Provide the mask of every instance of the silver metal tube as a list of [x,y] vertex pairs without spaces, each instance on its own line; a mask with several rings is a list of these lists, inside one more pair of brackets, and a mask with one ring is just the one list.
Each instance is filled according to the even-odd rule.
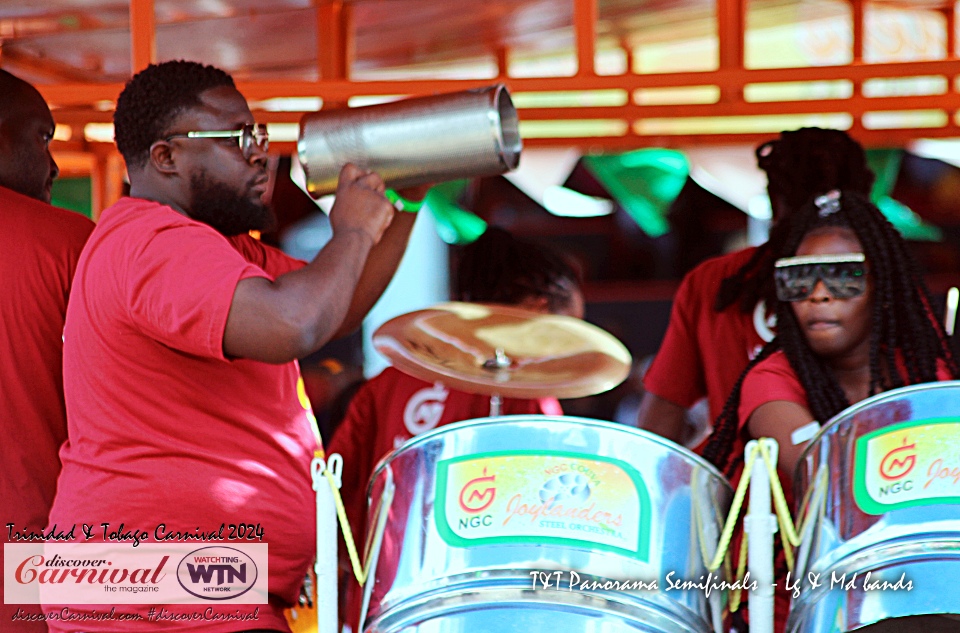
[[301,119],[298,154],[305,171],[308,191],[316,198],[334,192],[342,165],[350,162],[377,172],[389,186],[398,188],[464,178],[502,174],[518,167],[522,144],[518,129],[517,113],[504,84],[436,96],[413,98],[387,104],[318,112],[306,115]]

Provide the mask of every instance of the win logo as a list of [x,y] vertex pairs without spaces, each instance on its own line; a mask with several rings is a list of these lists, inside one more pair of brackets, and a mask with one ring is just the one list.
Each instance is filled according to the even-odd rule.
[[183,558],[177,567],[177,577],[180,584],[187,592],[202,599],[220,601],[233,599],[249,591],[254,585],[257,579],[258,569],[252,558],[238,549],[219,546],[212,546],[195,550]]

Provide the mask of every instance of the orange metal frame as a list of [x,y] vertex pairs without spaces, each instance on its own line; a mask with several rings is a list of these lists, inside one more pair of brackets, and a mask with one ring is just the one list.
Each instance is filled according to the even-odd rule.
[[[526,146],[570,146],[593,150],[623,150],[647,146],[673,147],[707,143],[760,142],[771,134],[638,135],[632,123],[649,118],[675,119],[828,113],[849,113],[853,122],[850,133],[867,145],[900,145],[916,137],[960,137],[956,116],[960,100],[954,81],[960,73],[960,62],[955,53],[955,16],[952,7],[943,10],[947,25],[947,59],[873,64],[863,62],[864,12],[862,0],[851,0],[853,19],[853,61],[850,65],[775,69],[749,69],[744,67],[745,0],[716,0],[720,66],[713,71],[598,76],[594,66],[599,0],[571,0],[574,4],[574,23],[579,68],[572,77],[513,78],[506,75],[506,50],[493,51],[500,62],[500,75],[496,80],[507,84],[514,93],[568,91],[621,90],[626,92],[625,106],[534,108],[520,110],[521,121],[592,120],[625,121],[628,131],[623,136],[526,139]],[[460,90],[490,84],[491,80],[352,81],[349,76],[353,31],[350,5],[342,0],[316,0],[319,81],[259,81],[238,83],[239,90],[251,101],[280,97],[321,97],[325,108],[344,107],[350,97],[365,95],[421,95]],[[123,85],[73,82],[42,86],[41,91],[55,109],[57,122],[74,126],[74,141],[55,144],[55,150],[91,152],[96,156],[94,173],[100,204],[109,202],[119,190],[115,153],[110,145],[84,142],[81,127],[88,122],[109,122],[112,113],[94,108],[96,103],[115,100]],[[804,101],[751,102],[744,99],[744,88],[751,84],[818,81],[847,79],[854,87],[851,98]],[[945,95],[865,97],[861,88],[866,79],[942,75],[950,85]],[[137,71],[156,59],[154,0],[130,0],[132,67]],[[632,92],[639,89],[716,85],[720,91],[719,101],[711,104],[641,105],[633,103]],[[861,120],[866,112],[932,110],[945,112],[948,124],[938,128],[866,129]],[[254,112],[263,121],[297,123],[304,112]],[[293,152],[293,143],[275,143],[275,152]]]

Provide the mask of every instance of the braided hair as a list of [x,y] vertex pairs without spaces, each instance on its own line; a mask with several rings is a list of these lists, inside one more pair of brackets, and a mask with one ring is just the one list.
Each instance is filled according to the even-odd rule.
[[[874,285],[871,318],[869,358],[870,368],[870,395],[911,384],[937,381],[938,359],[954,377],[960,376],[960,370],[942,326],[932,313],[933,301],[921,274],[902,237],[876,207],[856,192],[846,191],[841,194],[839,211],[821,217],[817,206],[811,202],[794,215],[781,247],[770,252],[773,259],[794,255],[806,235],[817,229],[834,226],[850,229],[861,243]],[[742,373],[715,424],[715,430],[703,454],[705,458],[729,473],[736,469],[737,457],[731,455],[739,425],[738,412],[743,382],[751,369],[778,349],[782,350],[806,392],[811,413],[818,420],[825,422],[850,405],[837,379],[810,347],[789,303],[777,302],[778,336],[766,346]]]
[[744,313],[750,313],[761,299],[772,305],[775,298],[773,280],[773,251],[780,251],[790,230],[788,218],[808,200],[811,192],[822,192],[834,189],[850,190],[868,197],[874,180],[874,175],[867,165],[864,149],[843,131],[815,128],[802,128],[797,130],[781,132],[780,138],[760,145],[756,150],[758,165],[768,176],[768,194],[775,213],[775,223],[770,233],[768,242],[758,248],[750,259],[733,275],[723,280],[715,300],[715,309],[718,313],[737,302]]
[[147,161],[151,145],[165,136],[178,116],[188,109],[201,106],[200,95],[207,90],[223,86],[236,87],[229,74],[215,67],[191,61],[177,60],[151,65],[135,75],[126,85],[118,98],[114,118],[116,144],[128,167],[141,168]]
[[518,239],[502,228],[491,226],[476,241],[462,248],[456,276],[456,296],[463,301],[495,303],[517,305],[529,298],[545,298],[550,311],[555,313],[570,307],[574,290],[580,286],[580,277],[577,270],[561,253],[550,247]]

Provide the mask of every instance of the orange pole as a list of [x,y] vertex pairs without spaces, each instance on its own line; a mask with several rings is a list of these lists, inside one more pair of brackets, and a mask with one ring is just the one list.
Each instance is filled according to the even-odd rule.
[[952,59],[956,57],[956,14],[955,5],[951,4],[940,9],[945,18],[946,28],[946,59]]
[[91,172],[91,193],[92,199],[91,203],[93,220],[97,221],[102,211],[106,206],[106,183],[107,174],[106,157],[104,152],[92,151],[93,161]]
[[577,76],[595,76],[596,25],[598,18],[598,0],[572,0],[574,4],[574,27],[576,39],[578,62]]
[[[348,62],[348,39],[349,35],[346,22],[347,10],[342,0],[320,0],[316,9],[318,57],[318,74],[321,81],[344,80],[348,78],[349,71]],[[347,107],[347,99],[325,100],[323,104],[323,109],[334,109]]]
[[[865,12],[863,0],[850,0],[852,12],[852,46],[853,66],[863,65],[864,45]],[[853,117],[850,133],[855,137],[860,137],[865,130],[861,115],[855,113],[851,113]],[[852,78],[853,94],[855,98],[863,96],[863,82],[856,78]]]
[[[868,64],[786,68],[765,68],[751,69],[737,68],[689,72],[630,74],[617,76],[515,78],[511,80],[511,91],[552,91],[657,88],[710,85],[737,86],[747,83],[823,81],[930,75],[960,75],[960,59],[942,60],[925,60]],[[345,100],[351,96],[396,94],[425,95],[488,86],[490,79],[469,79],[391,80],[355,82],[345,79],[328,81],[241,81],[237,86],[248,99],[256,100],[277,97],[319,96],[333,100]],[[72,83],[38,84],[38,89],[48,102],[59,107],[85,106],[103,99],[114,100],[123,87],[123,84]]]
[[853,64],[859,64],[863,63],[865,14],[864,5],[862,0],[851,0],[852,18],[852,26]]
[[[739,71],[744,68],[745,60],[744,50],[745,16],[745,0],[717,0],[717,23],[719,67],[721,71]],[[719,84],[721,91],[721,100],[730,101],[742,101],[743,83],[723,82]]]
[[317,21],[318,69],[321,80],[346,79],[347,73],[344,51],[344,40],[343,24],[344,8],[342,0],[323,0],[318,4],[316,13]]
[[498,47],[496,51],[496,56],[498,72],[498,79],[506,79],[509,74],[509,64],[508,51],[507,47]]
[[154,0],[131,0],[130,7],[131,55],[131,74],[135,74],[156,61],[156,30]]
[[91,146],[94,159],[91,174],[92,208],[93,220],[97,221],[102,211],[113,204],[122,197],[124,184],[125,166],[121,156],[113,144],[98,143]]
[[630,74],[634,72],[634,49],[629,40],[625,39],[621,41],[621,47],[624,52],[625,58],[626,74]]

